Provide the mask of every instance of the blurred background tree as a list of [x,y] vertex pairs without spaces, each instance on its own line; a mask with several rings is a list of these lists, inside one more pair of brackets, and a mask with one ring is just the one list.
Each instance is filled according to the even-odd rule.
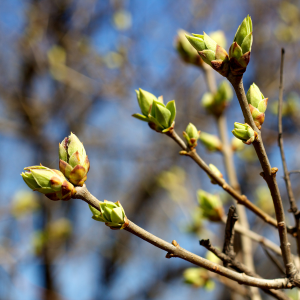
[[[183,131],[190,121],[201,131],[217,134],[217,128],[214,121],[200,105],[200,99],[207,89],[203,74],[196,67],[183,63],[173,46],[177,30],[181,28],[191,32],[223,30],[230,42],[240,21],[249,13],[252,18],[255,32],[250,64],[244,78],[246,91],[254,80],[270,101],[263,130],[265,143],[272,165],[279,167],[278,179],[285,203],[288,207],[277,141],[276,104],[278,97],[280,48],[285,46],[285,98],[287,102],[284,120],[285,146],[290,170],[299,168],[298,144],[299,128],[299,44],[300,10],[298,1],[220,1],[182,0],[178,1],[64,0],[3,0],[0,4],[0,71],[0,130],[2,149],[0,166],[3,176],[1,181],[0,266],[0,299],[97,299],[101,300],[158,299],[184,299],[202,297],[209,299],[231,299],[230,288],[245,294],[245,289],[227,280],[224,286],[216,276],[207,273],[197,289],[185,284],[182,273],[190,264],[176,259],[167,260],[161,251],[125,232],[114,232],[94,221],[86,204],[78,200],[51,202],[36,193],[29,193],[19,174],[24,167],[39,163],[58,169],[58,144],[72,130],[85,145],[91,164],[87,185],[90,191],[101,200],[121,201],[129,218],[141,226],[167,240],[175,239],[191,251],[205,256],[205,252],[199,245],[199,238],[210,238],[214,244],[222,245],[224,233],[223,225],[201,222],[197,213],[197,189],[204,188],[212,193],[219,192],[226,202],[219,187],[210,185],[210,179],[191,161],[178,155],[178,146],[133,118],[131,114],[139,111],[134,90],[140,87],[158,96],[163,94],[165,102],[175,99],[177,107],[176,132]],[[249,199],[270,208],[264,200],[264,180],[259,175],[260,167],[249,146],[236,156],[239,184]],[[258,274],[269,279],[281,276],[260,247],[254,244],[254,257]],[[251,228],[278,243],[277,232],[248,213]],[[201,144],[198,149],[205,160],[214,164],[225,175],[221,154],[207,152]],[[233,122],[244,120],[235,97],[227,110],[229,128],[233,127]],[[295,195],[299,195],[298,174],[292,176]],[[206,283],[209,278],[215,281],[215,285]]]

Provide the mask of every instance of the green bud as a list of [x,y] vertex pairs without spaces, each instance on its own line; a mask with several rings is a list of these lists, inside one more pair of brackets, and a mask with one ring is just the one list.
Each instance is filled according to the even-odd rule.
[[151,107],[154,100],[157,101],[159,100],[152,94],[146,91],[139,88],[138,92],[136,89],[136,91],[138,103],[140,107],[142,114],[146,117],[148,117],[148,115],[150,112]]
[[200,207],[201,208],[203,217],[208,219],[211,221],[220,221],[224,215],[224,211],[222,203],[218,195],[214,195],[206,192],[203,190],[198,190],[197,194],[198,196],[198,200]]
[[71,236],[72,232],[72,226],[71,221],[65,218],[61,218],[52,222],[46,227],[45,236],[47,240],[47,241],[52,242],[62,241]]
[[218,88],[217,92],[215,94],[209,93],[208,92],[203,95],[202,100],[202,104],[205,109],[206,109],[211,113],[216,116],[220,116],[223,112],[224,110],[229,104],[233,97],[233,94],[232,89],[228,81],[224,80],[225,81],[222,81]]
[[246,123],[244,124],[236,122],[234,124],[234,129],[232,132],[235,137],[243,141],[243,143],[248,144],[248,145],[252,143],[256,139],[257,135],[257,133],[247,124]]
[[59,146],[59,159],[60,157],[59,167],[61,171],[65,176],[67,178],[75,185],[82,186],[87,178],[87,174],[90,168],[90,163],[84,147],[83,145],[75,134],[71,133],[71,135],[65,138]]
[[187,141],[189,146],[192,148],[196,147],[197,145],[197,141],[200,135],[200,131],[198,131],[196,127],[191,123],[189,123],[187,127],[185,132],[183,132],[183,135]]
[[183,274],[184,282],[187,284],[189,284],[199,288],[201,287],[206,288],[207,285],[209,281],[214,282],[209,279],[208,272],[206,269],[200,268],[193,268],[193,267],[185,270]]
[[201,132],[199,138],[203,145],[210,151],[221,151],[222,149],[222,144],[220,140],[217,136],[203,132]]
[[[220,178],[223,178],[223,175],[222,174],[217,167],[212,164],[209,164],[209,167],[215,174],[217,176]],[[212,177],[208,175],[208,176],[210,179],[212,184],[217,184]]]
[[238,28],[232,44],[229,50],[230,67],[233,75],[242,75],[245,71],[248,64],[250,60],[251,47],[253,42],[252,27],[252,21],[250,16],[248,15],[241,24]]
[[233,137],[231,141],[232,152],[233,151],[240,151],[244,149],[245,145],[241,140],[235,137]]
[[258,128],[261,129],[261,125],[263,124],[265,118],[265,114],[264,113],[266,110],[267,106],[268,98],[265,98],[258,87],[254,82],[250,87],[247,93],[247,99],[252,116],[255,123]]
[[[164,133],[169,131],[174,128],[174,122],[176,115],[176,109],[175,100],[170,101],[165,105],[164,105],[162,96],[149,102],[146,103],[151,103],[148,111],[147,115],[135,114],[132,116],[143,121],[148,122],[149,126],[155,131]],[[152,95],[148,97],[148,101],[153,95],[149,93],[146,95]]]
[[50,199],[55,201],[58,200],[66,200],[64,201],[70,200],[72,196],[76,193],[74,186],[69,182],[67,181],[62,172],[42,166],[34,166],[28,167],[23,169],[27,171],[20,174],[25,182],[32,190],[40,192]]
[[193,36],[185,35],[187,39],[193,47],[197,50],[203,61],[209,65],[223,76],[227,76],[229,68],[228,59],[228,55],[225,49],[219,45],[208,35],[204,31],[204,35],[193,34]]
[[14,194],[11,206],[11,212],[14,217],[19,218],[25,215],[27,215],[35,211],[40,207],[37,196],[33,193],[27,190],[19,190]]
[[203,62],[198,53],[195,49],[190,43],[187,39],[186,36],[187,32],[182,29],[178,31],[178,34],[175,41],[175,46],[180,56],[185,62],[199,66],[202,66]]
[[125,212],[122,206],[119,201],[114,203],[106,200],[103,201],[105,202],[100,202],[99,205],[99,209],[101,210],[98,210],[89,205],[91,211],[92,211],[93,215],[93,219],[97,221],[104,222],[105,224],[106,225],[112,229],[124,229],[127,225],[128,227],[129,222],[125,214]]

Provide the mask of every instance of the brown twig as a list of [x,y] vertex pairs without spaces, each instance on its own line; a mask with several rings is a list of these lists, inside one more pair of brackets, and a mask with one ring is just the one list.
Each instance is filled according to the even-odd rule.
[[[237,261],[233,258],[223,252],[223,253],[218,249],[212,245],[211,246],[210,240],[200,240],[200,245],[204,247],[208,250],[215,254],[215,255],[223,261],[224,266],[227,265],[239,272],[241,272],[253,277],[260,278],[262,278],[261,277],[250,269],[245,265]],[[270,290],[262,289],[264,292],[272,296],[277,299],[284,300],[290,300],[290,299],[287,295],[280,291],[274,290]]]
[[[238,220],[238,216],[236,212],[236,208],[232,205],[229,209],[227,220],[225,228],[225,236],[223,248],[223,253],[230,257],[232,259],[234,259],[236,254],[235,255],[234,248],[234,226],[237,220]],[[228,267],[227,261],[226,263],[225,261],[223,266]]]
[[[233,153],[231,145],[230,146],[227,130],[227,122],[226,117],[224,111],[220,114],[216,115],[216,119],[219,133],[222,144],[222,151],[224,162],[225,168],[227,175],[229,183],[237,192],[241,192],[236,173],[233,157]],[[243,235],[241,237],[241,253],[244,264],[254,271],[254,266],[252,252],[252,247],[251,240],[247,236]],[[206,64],[204,64],[203,67],[208,88],[211,93],[214,94],[217,92],[217,87],[215,77],[212,68]],[[248,221],[245,207],[241,205],[237,205],[237,211],[240,218],[240,224],[249,230],[249,225]],[[254,300],[262,300],[257,289],[252,288],[251,291],[252,296],[251,299]]]
[[[150,233],[135,224],[130,220],[128,224],[124,230],[129,232],[144,240],[158,248],[159,248],[167,252],[167,257],[177,257],[190,262],[201,267],[218,274],[231,279],[245,285],[268,289],[289,289],[293,287],[293,285],[287,278],[273,279],[262,279],[253,277],[235,272],[194,254],[180,247],[176,241],[169,243]],[[99,210],[98,204],[99,200],[90,193],[85,186],[81,187],[76,187],[76,194],[72,197],[75,199],[81,199],[92,206],[96,206],[95,208]]]
[[[179,152],[183,155],[191,157],[199,166],[201,168],[220,186],[238,202],[238,204],[242,204],[258,216],[267,223],[277,228],[277,221],[272,217],[266,213],[250,201],[248,200],[246,196],[239,193],[227,183],[224,179],[217,176],[200,157],[197,153],[195,149],[194,150],[190,150],[181,138],[177,134],[174,129],[166,134],[173,139],[184,151]],[[294,228],[287,228],[289,233],[294,233]]]
[[241,107],[246,123],[248,123],[257,134],[257,139],[253,143],[254,148],[256,152],[262,167],[263,171],[263,176],[268,186],[271,193],[274,205],[277,222],[281,248],[287,276],[293,280],[296,280],[298,285],[299,276],[298,272],[292,259],[292,256],[287,234],[287,227],[286,225],[284,211],[280,194],[278,186],[276,179],[276,169],[271,167],[263,143],[260,130],[256,126],[253,120],[248,104],[243,85],[242,76],[234,76],[230,73],[227,78],[231,83],[235,91]]
[[[254,241],[255,241],[268,248],[278,255],[280,255],[281,257],[282,253],[280,247],[273,242],[266,238],[258,234],[257,233],[242,226],[238,223],[236,223],[234,229],[235,227],[235,231],[241,233],[239,234],[245,235]],[[226,224],[227,218],[223,216],[222,221],[225,225]]]
[[284,178],[288,195],[290,205],[290,209],[289,211],[293,213],[295,221],[297,233],[296,242],[297,240],[297,249],[299,260],[300,258],[300,221],[299,217],[300,217],[299,213],[293,192],[289,174],[286,161],[284,150],[283,140],[282,119],[282,115],[283,93],[283,77],[284,55],[284,50],[282,47],[281,51],[281,55],[280,76],[279,94],[278,111],[278,145],[279,145],[282,162],[284,173]]

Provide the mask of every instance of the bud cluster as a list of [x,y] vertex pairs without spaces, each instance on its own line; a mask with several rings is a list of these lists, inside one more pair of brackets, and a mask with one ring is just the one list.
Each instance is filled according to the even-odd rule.
[[257,139],[257,133],[246,123],[244,124],[236,122],[234,124],[234,130],[232,130],[233,135],[244,143],[248,145],[255,141],[256,137]]
[[175,100],[169,101],[165,106],[163,102],[163,97],[161,96],[157,98],[152,94],[146,91],[140,89],[136,91],[138,103],[140,107],[142,115],[137,113],[132,115],[134,117],[138,119],[143,121],[148,122],[149,126],[155,131],[164,133],[169,131],[174,128],[174,123],[176,112]]
[[33,167],[28,167],[24,169],[25,171],[21,175],[26,184],[34,191],[37,191],[41,193],[45,194],[45,196],[52,200],[70,200],[75,193],[75,188],[71,183],[67,181],[62,172],[42,166],[31,166]]
[[250,16],[248,15],[239,26],[235,35],[234,40],[229,50],[229,54],[210,37],[204,32],[203,35],[196,34],[192,34],[192,36],[186,35],[186,37],[192,46],[197,50],[203,61],[209,65],[223,76],[227,77],[230,71],[234,75],[242,75],[245,71],[248,64],[250,60],[251,49],[253,41],[252,30],[252,21]]
[[90,209],[93,213],[93,217],[92,218],[97,221],[104,222],[105,224],[106,225],[112,229],[121,229],[125,228],[128,224],[129,222],[125,214],[125,212],[120,202],[119,201],[115,202],[116,203],[110,201],[104,200],[104,202],[100,202],[99,206],[100,210],[100,211],[89,205]]
[[193,47],[197,50],[203,61],[209,65],[223,76],[227,76],[229,69],[229,58],[228,54],[224,48],[219,45],[208,35],[204,31],[202,35],[196,34],[192,34],[192,36],[186,35],[186,37]]
[[198,190],[197,194],[198,196],[198,200],[199,204],[202,214],[203,217],[208,219],[211,221],[220,221],[224,215],[224,211],[222,203],[218,195],[214,195],[204,191],[205,190]]
[[42,166],[33,166],[25,168],[23,173],[21,175],[26,184],[33,190],[43,193],[50,199],[55,201],[58,200],[70,200],[75,195],[76,191],[74,185],[81,186],[83,185],[87,178],[87,173],[89,170],[90,164],[83,145],[75,134],[71,133],[69,137],[65,138],[59,146],[59,155],[60,161],[59,163],[60,171]]

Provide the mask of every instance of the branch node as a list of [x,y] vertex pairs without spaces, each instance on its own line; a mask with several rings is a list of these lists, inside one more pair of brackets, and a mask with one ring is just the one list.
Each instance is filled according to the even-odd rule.
[[175,240],[173,240],[172,243],[175,247],[179,247],[179,245],[177,241]]
[[271,170],[271,174],[272,176],[276,176],[277,171],[278,173],[278,168],[277,167],[273,167]]

